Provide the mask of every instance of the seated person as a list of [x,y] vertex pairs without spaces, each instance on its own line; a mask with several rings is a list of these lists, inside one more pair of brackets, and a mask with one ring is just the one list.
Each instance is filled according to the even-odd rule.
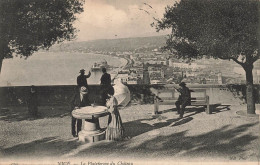
[[184,82],[182,82],[178,85],[182,88],[177,89],[177,90],[180,94],[178,99],[175,104],[177,109],[177,113],[180,114],[180,118],[182,118],[184,114],[185,108],[186,106],[191,104],[191,96],[190,91],[188,87],[186,87],[186,83]]

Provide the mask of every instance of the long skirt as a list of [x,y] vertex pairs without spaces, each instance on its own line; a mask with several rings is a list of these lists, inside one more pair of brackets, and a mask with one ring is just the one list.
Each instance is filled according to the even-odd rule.
[[122,140],[124,137],[124,130],[121,118],[118,110],[116,109],[109,117],[108,128],[107,126],[106,133],[106,139],[109,140]]

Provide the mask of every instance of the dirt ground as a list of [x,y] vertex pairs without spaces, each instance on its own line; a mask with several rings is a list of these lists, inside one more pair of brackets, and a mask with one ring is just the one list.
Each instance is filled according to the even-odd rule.
[[[110,141],[102,141],[95,143],[82,143],[71,136],[71,118],[69,109],[66,107],[39,107],[39,118],[31,118],[27,115],[27,111],[26,107],[10,107],[6,110],[1,109],[0,116],[0,159],[0,164],[20,162],[33,162],[36,164],[57,164],[62,161],[72,164],[98,165],[102,165],[115,160],[116,164],[127,165],[132,163],[137,164],[144,161],[158,164],[174,162],[214,162],[218,161],[225,162],[248,162],[255,163],[259,162],[259,153],[260,149],[259,138],[259,116],[245,116],[238,113],[240,111],[246,111],[246,105],[219,106],[215,108],[212,114],[206,114],[203,108],[195,107],[189,107],[181,120],[171,106],[160,106],[161,115],[153,115],[153,104],[148,105],[131,105],[119,111],[121,115],[126,133],[129,138],[122,141],[108,142]],[[101,127],[105,128],[107,123],[107,117],[103,117],[99,119]],[[259,113],[260,105],[257,105],[257,113]]]

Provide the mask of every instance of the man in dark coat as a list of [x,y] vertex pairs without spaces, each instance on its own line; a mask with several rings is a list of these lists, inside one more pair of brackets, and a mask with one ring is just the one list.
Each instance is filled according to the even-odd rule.
[[175,104],[177,109],[177,113],[180,114],[180,118],[182,118],[184,113],[185,109],[186,106],[191,104],[191,96],[190,91],[188,87],[186,87],[186,83],[182,82],[178,85],[182,88],[177,89],[177,90],[180,94],[178,99]]
[[105,105],[106,105],[106,99],[108,99],[108,90],[111,86],[111,78],[110,73],[109,75],[106,71],[106,68],[102,68],[103,76],[102,74],[100,81],[101,79],[101,83],[102,97],[102,104]]
[[38,113],[38,103],[37,94],[36,87],[32,85],[30,89],[30,92],[28,102],[27,102],[29,114],[34,117],[37,117]]
[[91,72],[89,71],[88,75],[85,75],[85,71],[86,70],[82,69],[80,70],[80,74],[77,78],[77,84],[79,88],[83,86],[87,88],[88,88],[87,77],[88,79],[91,75]]
[[[81,107],[89,106],[90,104],[87,96],[88,90],[86,87],[82,86],[79,92],[77,88],[72,98],[70,103],[71,107],[72,110],[77,109]],[[77,137],[79,132],[81,131],[82,125],[82,121],[81,119],[77,119],[72,116],[72,121],[71,125],[72,129],[72,135],[75,137]]]

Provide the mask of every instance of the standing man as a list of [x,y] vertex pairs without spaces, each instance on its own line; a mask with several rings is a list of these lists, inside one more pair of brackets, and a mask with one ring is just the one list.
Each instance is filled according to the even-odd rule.
[[28,107],[29,114],[34,117],[37,117],[38,113],[38,103],[37,94],[36,87],[32,85],[30,89],[30,93],[29,98],[27,103]]
[[83,86],[87,88],[88,88],[87,77],[88,79],[91,75],[91,72],[89,71],[88,75],[85,75],[85,71],[86,70],[82,69],[80,70],[80,74],[77,78],[77,84],[79,88]]
[[185,109],[186,106],[191,104],[191,96],[190,91],[188,87],[186,87],[186,83],[184,82],[182,82],[178,85],[182,88],[177,89],[177,90],[180,94],[178,99],[175,104],[177,109],[177,113],[180,114],[180,118],[183,118],[183,116]]
[[[82,86],[81,88],[80,86],[80,91],[78,91],[77,87],[72,98],[70,102],[71,108],[71,110],[77,109],[81,107],[89,106],[90,105],[89,103],[88,96],[87,98],[88,91],[86,87]],[[71,125],[72,133],[73,137],[77,137],[79,132],[81,131],[82,125],[82,121],[81,119],[77,119],[72,116],[72,120]]]
[[[85,75],[85,70],[83,69],[81,69],[79,73],[81,74],[77,77],[77,85],[78,87],[73,96],[71,102],[71,109],[73,110],[82,107],[90,105],[89,103],[88,94],[88,88],[87,77],[88,79],[91,75],[91,72],[89,71],[88,75]],[[82,124],[82,120],[81,119],[77,119],[72,116],[72,135],[77,138],[79,131],[81,131]]]
[[102,97],[102,104],[105,105],[106,105],[106,99],[108,99],[108,90],[110,86],[111,88],[111,78],[110,73],[109,75],[106,71],[106,68],[102,68],[103,76],[102,74],[100,81],[101,79],[101,83]]

